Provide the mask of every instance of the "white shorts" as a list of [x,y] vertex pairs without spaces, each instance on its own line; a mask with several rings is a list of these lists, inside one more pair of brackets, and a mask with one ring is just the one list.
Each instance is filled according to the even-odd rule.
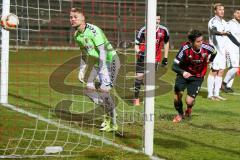
[[212,65],[212,69],[215,70],[221,70],[219,69],[224,70],[226,67],[226,53],[224,49],[224,52],[220,53],[222,52],[217,51],[217,54],[213,61]]
[[230,68],[234,68],[239,67],[239,57],[240,59],[239,55],[239,51],[238,53],[236,52],[227,52],[226,57],[227,63],[227,67]]

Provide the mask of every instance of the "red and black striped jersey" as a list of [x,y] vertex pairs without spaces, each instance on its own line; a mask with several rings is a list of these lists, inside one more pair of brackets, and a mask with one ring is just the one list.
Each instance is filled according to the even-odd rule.
[[[157,25],[156,34],[156,60],[158,63],[161,59],[161,54],[162,54],[161,50],[163,47],[164,43],[167,43],[169,40],[169,33],[167,28],[161,25]],[[138,32],[136,36],[135,44],[140,46],[139,47],[139,48],[141,52],[145,52],[145,36],[146,28],[145,26],[141,28]]]
[[206,75],[208,63],[210,56],[215,56],[216,52],[215,48],[212,45],[205,43],[202,44],[200,49],[197,51],[194,50],[190,43],[191,42],[187,42],[183,44],[182,44],[181,48],[176,56],[175,60],[174,58],[174,63],[177,63],[181,69],[188,72],[197,77],[204,77],[205,73]]

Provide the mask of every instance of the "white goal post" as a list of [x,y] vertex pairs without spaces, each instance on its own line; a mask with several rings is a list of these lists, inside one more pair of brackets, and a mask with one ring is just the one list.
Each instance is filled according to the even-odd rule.
[[[146,62],[146,73],[148,73],[146,77],[145,93],[144,125],[144,148],[143,152],[151,157],[153,154],[153,147],[154,125],[154,106],[155,74],[155,47],[156,41],[155,43],[156,37],[155,39],[156,31],[156,16],[157,0],[146,0],[146,29],[147,33],[146,40],[146,55],[147,53]],[[8,104],[8,90],[9,68],[9,48],[10,34],[8,30],[2,29],[1,50],[1,70],[0,103],[3,104]],[[2,16],[9,14],[10,10],[10,0],[2,0]]]
[[151,156],[153,153],[153,145],[154,125],[154,100],[155,80],[155,54],[156,46],[155,48],[156,40],[156,15],[157,1],[155,0],[147,0],[146,12],[147,14],[147,23],[146,28],[147,32],[146,45],[146,69],[145,73],[148,72],[147,77],[146,75],[145,91],[146,91],[145,95],[145,99],[144,124],[144,153]]
[[[4,104],[8,103],[8,81],[9,63],[9,31],[6,30],[2,28],[1,33],[2,31],[1,54],[1,90],[0,88],[1,92],[0,103]],[[2,16],[4,16],[8,14],[10,10],[10,0],[3,0],[2,11]]]

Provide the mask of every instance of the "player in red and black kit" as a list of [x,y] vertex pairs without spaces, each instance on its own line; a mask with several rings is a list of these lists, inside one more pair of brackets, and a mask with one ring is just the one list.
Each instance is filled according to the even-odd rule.
[[[143,83],[144,73],[145,65],[144,60],[145,62],[145,36],[146,28],[145,26],[141,28],[137,34],[137,36],[135,42],[135,50],[137,54],[136,74],[136,76],[134,88],[134,102],[133,100],[134,105],[140,105],[139,94],[141,86]],[[169,47],[169,33],[167,28],[161,25],[160,24],[160,16],[156,16],[156,21],[157,25],[156,32],[156,69],[157,71],[160,61],[161,61],[162,53],[161,49],[162,49],[164,45],[164,57],[162,60],[162,66],[166,66],[168,61],[167,62]]]
[[[177,73],[176,78],[174,89],[175,93],[174,102],[174,106],[178,113],[178,115],[174,117],[173,122],[180,122],[185,116],[189,116],[191,115],[193,104],[194,106],[195,99],[200,89],[206,73],[209,62],[212,62],[216,55],[216,49],[211,45],[203,42],[203,37],[201,32],[197,30],[192,30],[188,36],[189,42],[184,43],[176,56],[173,63],[172,70]],[[183,92],[187,87],[187,91],[186,102],[187,108],[183,114],[183,105],[182,100]]]

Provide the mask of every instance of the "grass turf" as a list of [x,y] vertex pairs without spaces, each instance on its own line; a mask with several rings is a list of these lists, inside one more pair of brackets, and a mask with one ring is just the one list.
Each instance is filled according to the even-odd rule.
[[[102,112],[99,106],[97,107],[87,98],[83,94],[84,85],[78,82],[77,77],[77,72],[79,60],[79,51],[45,51],[23,50],[18,53],[10,53],[9,91],[9,103],[14,105],[27,111],[50,119],[61,123],[72,128],[99,136],[114,142],[140,150],[142,149],[143,105],[134,108],[131,103],[133,82],[134,66],[133,61],[135,56],[129,55],[121,55],[122,66],[115,91],[115,97],[118,110],[118,117],[120,129],[120,134],[103,133],[98,131]],[[239,159],[240,155],[240,122],[239,94],[222,94],[228,99],[225,101],[211,101],[207,99],[206,84],[205,80],[194,107],[192,117],[179,124],[172,124],[172,118],[176,113],[173,107],[173,96],[172,85],[174,84],[175,74],[169,68],[176,53],[170,53],[168,69],[161,68],[156,77],[156,85],[157,87],[155,101],[155,121],[154,144],[154,155],[167,159]],[[63,155],[79,155],[70,159],[135,159],[141,157],[141,159],[148,159],[148,157],[141,154],[130,153],[120,149],[104,144],[100,141],[94,140],[45,123],[41,122],[22,114],[0,107],[0,155],[17,154],[23,154],[28,155],[37,154],[41,155],[45,146],[52,145],[64,145],[64,150]],[[239,80],[238,76],[234,83],[234,87],[236,93],[240,93]],[[5,151],[7,144],[9,149]],[[68,151],[73,148],[72,152]]]

